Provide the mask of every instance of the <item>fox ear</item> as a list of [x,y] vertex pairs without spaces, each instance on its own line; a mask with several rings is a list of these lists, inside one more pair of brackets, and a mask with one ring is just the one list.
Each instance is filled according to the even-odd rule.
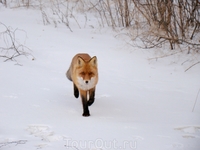
[[82,57],[79,56],[77,60],[77,62],[78,66],[82,66],[85,62]]
[[89,62],[91,64],[93,65],[91,66],[97,66],[97,57],[95,56],[91,58]]

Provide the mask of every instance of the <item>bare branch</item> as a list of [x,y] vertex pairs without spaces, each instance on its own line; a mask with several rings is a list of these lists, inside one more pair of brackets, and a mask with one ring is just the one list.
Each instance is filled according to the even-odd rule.
[[185,70],[185,73],[187,71],[196,65],[200,63],[200,61],[199,61],[195,63]]
[[0,38],[2,37],[4,40],[4,45],[0,47],[0,56],[1,58],[5,58],[4,61],[5,62],[9,60],[13,61],[17,61],[16,58],[20,56],[24,56],[26,57],[31,56],[33,61],[34,57],[31,53],[27,52],[30,51],[32,51],[26,46],[25,46],[16,40],[16,31],[18,31],[18,29],[13,30],[9,27],[8,27],[4,24],[0,22],[0,26],[1,24],[4,28],[5,26],[5,30],[0,33]]

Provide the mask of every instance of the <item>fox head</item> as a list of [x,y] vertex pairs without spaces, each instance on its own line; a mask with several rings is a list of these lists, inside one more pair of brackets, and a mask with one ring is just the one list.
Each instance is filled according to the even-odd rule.
[[81,57],[79,56],[77,59],[76,70],[77,84],[78,88],[82,89],[83,90],[88,90],[95,87],[98,81],[98,76],[97,61],[97,57],[95,56],[93,57],[89,60],[85,60]]

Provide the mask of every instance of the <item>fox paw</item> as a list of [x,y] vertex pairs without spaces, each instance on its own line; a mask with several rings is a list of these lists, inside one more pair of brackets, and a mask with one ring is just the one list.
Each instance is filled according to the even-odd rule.
[[75,98],[78,98],[79,96],[79,91],[75,91],[74,94]]
[[92,105],[94,101],[89,101],[87,102],[88,106],[91,106]]
[[89,99],[88,103],[87,101],[88,106],[90,106],[94,103],[94,99]]
[[85,117],[91,116],[90,115],[90,113],[89,112],[85,112],[81,115]]

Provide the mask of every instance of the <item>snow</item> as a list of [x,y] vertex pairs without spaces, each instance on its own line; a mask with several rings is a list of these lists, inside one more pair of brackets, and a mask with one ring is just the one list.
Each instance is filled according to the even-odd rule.
[[[81,150],[85,149],[90,150],[130,149],[147,150],[199,150],[200,146],[200,98],[197,94],[200,87],[200,66],[196,65],[186,72],[183,71],[188,67],[181,65],[187,59],[186,55],[168,57],[155,60],[148,60],[154,57],[156,50],[144,50],[134,47],[129,46],[122,38],[115,38],[115,32],[108,28],[103,29],[95,28],[90,28],[95,22],[88,23],[86,27],[80,29],[71,23],[72,33],[66,26],[59,24],[56,29],[53,25],[44,25],[39,11],[32,9],[10,9],[0,6],[0,21],[13,29],[20,29],[16,34],[16,38],[33,51],[31,52],[35,59],[23,57],[16,58],[19,65],[12,61],[3,62],[4,58],[0,58],[0,149],[5,150],[33,150],[37,149],[48,150]],[[96,98],[94,103],[90,108],[89,106],[91,117],[82,117],[82,107],[81,100],[74,98],[72,83],[66,78],[65,74],[70,64],[72,57],[78,52],[86,52],[93,56],[97,56],[98,60],[99,74],[99,81],[96,90]],[[197,101],[194,111],[192,111],[196,99]],[[200,56],[192,56],[197,60]],[[174,57],[178,60],[174,62]]]

